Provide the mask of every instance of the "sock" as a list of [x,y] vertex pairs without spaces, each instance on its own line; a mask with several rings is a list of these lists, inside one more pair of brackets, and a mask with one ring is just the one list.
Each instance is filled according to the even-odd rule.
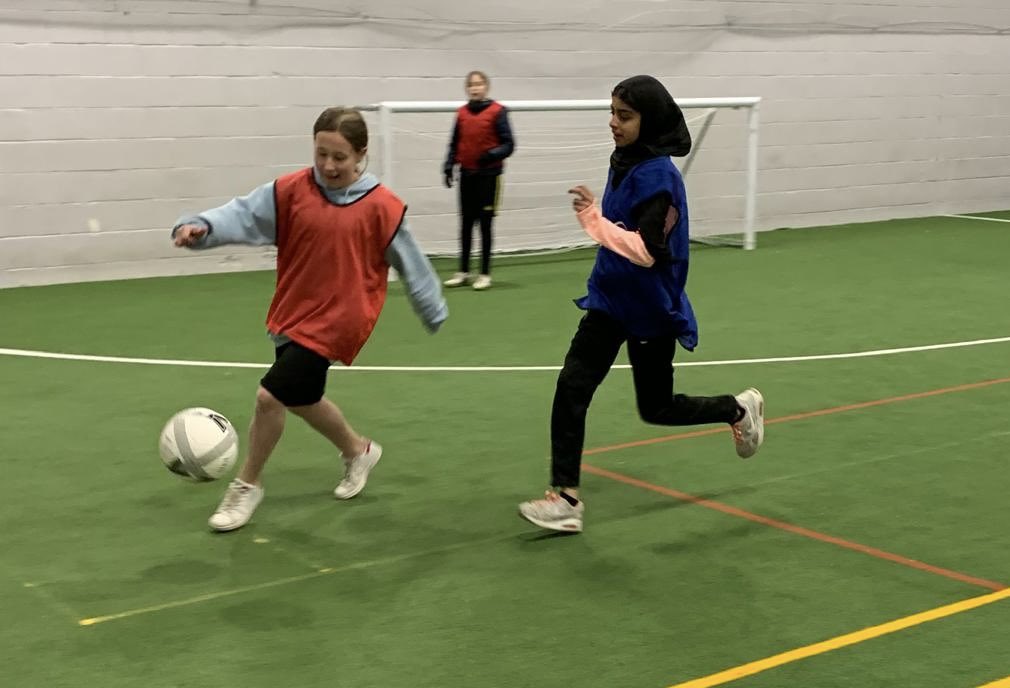
[[736,418],[732,422],[733,425],[741,421],[746,415],[746,411],[744,407],[738,405],[738,412]]
[[573,507],[577,505],[579,501],[578,499],[570,495],[563,491],[559,491],[559,495],[567,502]]
[[345,462],[349,462],[357,459],[366,454],[370,451],[372,442],[371,440],[365,439],[365,447],[364,451],[353,457],[349,459],[340,451],[340,456]]

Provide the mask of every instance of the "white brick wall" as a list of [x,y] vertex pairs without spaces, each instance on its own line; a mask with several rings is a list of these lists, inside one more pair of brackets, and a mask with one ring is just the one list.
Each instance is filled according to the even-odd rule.
[[[499,99],[605,98],[616,81],[637,72],[658,75],[677,97],[763,96],[758,210],[761,229],[1010,207],[1010,8],[1006,0],[903,0],[858,4],[820,0],[667,0],[456,2],[285,0],[0,0],[0,286],[270,266],[270,254],[254,249],[229,249],[195,257],[167,246],[166,229],[180,213],[210,207],[310,161],[309,130],[321,107],[393,99],[459,99],[463,73],[475,67],[492,75],[492,94]],[[607,153],[536,150],[555,137],[559,145],[597,135],[606,141],[606,118],[585,113],[570,118],[569,138],[538,133],[546,122],[516,113],[513,119],[520,148],[507,177],[503,232],[516,221],[569,233],[560,184],[574,178],[600,188]],[[418,134],[398,136],[397,191],[407,198],[417,234],[429,251],[453,247],[453,194],[441,188],[438,167],[451,117],[427,115],[398,121]],[[689,177],[692,217],[701,234],[735,227],[742,213],[743,117],[729,111],[719,115]]]

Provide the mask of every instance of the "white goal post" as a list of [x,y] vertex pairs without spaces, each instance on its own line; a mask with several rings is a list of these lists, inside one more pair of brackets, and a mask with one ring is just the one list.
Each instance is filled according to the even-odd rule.
[[[612,101],[602,100],[502,100],[508,109],[516,141],[516,154],[507,161],[503,197],[496,223],[495,251],[504,253],[555,250],[587,245],[588,240],[573,221],[564,193],[567,186],[585,182],[601,193],[612,143],[605,118]],[[677,99],[689,122],[694,143],[690,155],[677,162],[688,184],[692,215],[692,239],[742,246],[746,251],[756,247],[755,227],[760,97],[718,97]],[[433,255],[453,255],[457,249],[456,191],[443,188],[441,170],[455,111],[463,104],[458,101],[388,101],[360,107],[371,121],[370,157],[383,182],[407,200],[411,225],[425,250]],[[728,109],[746,111],[746,122],[722,122],[712,127],[717,112]],[[707,157],[704,142],[717,128],[715,149]],[[700,179],[688,178],[688,173],[697,161],[703,161]],[[742,234],[742,241],[707,239],[728,234]],[[702,188],[698,211],[695,186]]]

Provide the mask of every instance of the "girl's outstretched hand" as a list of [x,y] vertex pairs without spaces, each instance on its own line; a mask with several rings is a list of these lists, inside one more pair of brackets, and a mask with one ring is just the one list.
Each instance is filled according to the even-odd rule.
[[594,205],[595,198],[592,192],[584,185],[580,185],[568,190],[568,193],[575,195],[572,202],[573,208],[576,212],[580,212],[585,209]]
[[201,238],[207,234],[207,228],[189,224],[180,226],[175,232],[174,239],[174,245],[177,247],[187,247],[192,246],[198,242]]

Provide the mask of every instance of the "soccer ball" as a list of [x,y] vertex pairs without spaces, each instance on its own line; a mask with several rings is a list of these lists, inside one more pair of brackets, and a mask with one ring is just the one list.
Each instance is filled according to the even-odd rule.
[[208,481],[220,478],[234,465],[238,452],[238,438],[235,429],[226,417],[211,409],[198,407],[185,409],[175,414],[165,425],[160,435],[159,448],[160,456],[168,470],[182,477],[196,481]]

